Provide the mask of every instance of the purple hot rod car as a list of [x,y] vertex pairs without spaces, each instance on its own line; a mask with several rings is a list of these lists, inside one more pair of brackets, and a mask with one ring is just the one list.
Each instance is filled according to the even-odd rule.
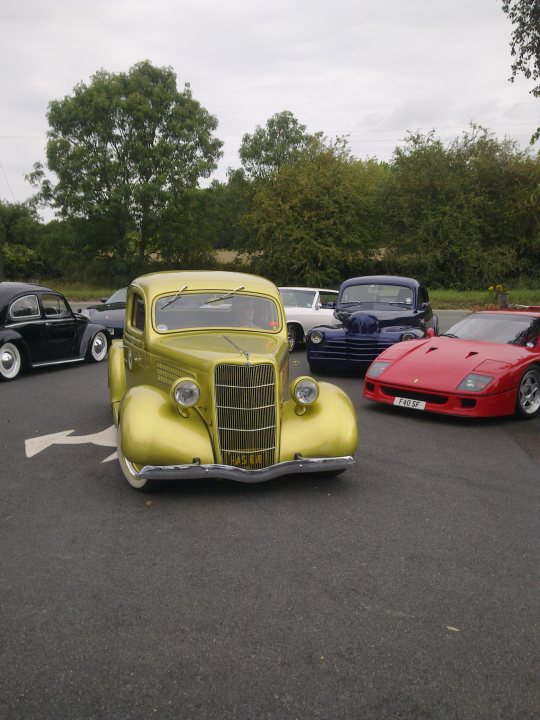
[[358,369],[365,370],[369,365],[384,349],[400,341],[438,334],[438,317],[433,314],[426,285],[414,279],[404,277],[379,275],[351,278],[341,285],[334,312],[333,324],[315,326],[307,335],[307,357],[311,372],[319,372]]

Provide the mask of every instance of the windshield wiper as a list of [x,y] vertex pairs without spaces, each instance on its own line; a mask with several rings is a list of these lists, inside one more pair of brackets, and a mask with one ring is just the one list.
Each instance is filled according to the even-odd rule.
[[221,301],[227,299],[231,297],[237,292],[245,289],[245,286],[239,286],[238,288],[223,295],[215,298],[213,298],[204,302],[203,305],[209,304]]
[[181,297],[181,293],[185,290],[186,290],[188,286],[184,285],[178,292],[174,297],[163,305],[160,309],[162,310],[170,305]]

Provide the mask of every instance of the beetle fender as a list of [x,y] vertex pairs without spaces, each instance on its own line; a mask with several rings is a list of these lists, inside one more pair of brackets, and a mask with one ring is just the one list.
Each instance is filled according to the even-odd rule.
[[127,459],[138,465],[162,465],[191,464],[196,457],[204,464],[210,464],[215,462],[212,446],[207,426],[195,409],[189,409],[187,417],[180,415],[176,404],[168,393],[147,385],[141,385],[132,388],[127,392],[120,406],[119,419],[122,451]]
[[108,344],[110,349],[111,345],[110,338],[109,334],[105,328],[105,327],[92,323],[88,323],[85,328],[80,342],[80,357],[86,357],[87,352],[90,344],[95,335],[98,331],[102,331],[107,339]]
[[297,403],[291,399],[284,403],[281,431],[280,461],[292,460],[297,452],[306,457],[325,457],[353,455],[357,448],[358,440],[358,433],[355,409],[348,395],[340,388],[330,383],[319,382],[320,395],[316,402],[306,407],[306,412],[300,415],[296,414]]

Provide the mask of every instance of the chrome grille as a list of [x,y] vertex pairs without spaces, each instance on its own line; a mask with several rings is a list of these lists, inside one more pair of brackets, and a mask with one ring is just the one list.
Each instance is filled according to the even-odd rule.
[[276,449],[276,381],[274,367],[270,364],[262,365],[218,365],[215,370],[216,407],[218,434],[222,463],[246,469],[259,469],[267,467],[275,463]]

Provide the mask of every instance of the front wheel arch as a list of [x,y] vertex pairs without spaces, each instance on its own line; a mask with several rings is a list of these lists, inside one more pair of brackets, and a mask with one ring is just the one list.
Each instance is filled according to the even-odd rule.
[[121,443],[121,439],[120,424],[118,424],[117,431],[117,451],[120,467],[125,478],[131,487],[137,491],[145,493],[152,492],[155,488],[155,481],[147,479],[142,480],[136,477],[136,468],[125,456],[122,450]]
[[531,419],[540,413],[540,365],[532,365],[526,369],[521,378],[518,386],[516,400],[516,415],[521,418],[526,419]]
[[100,362],[104,360],[107,354],[109,347],[109,342],[105,331],[98,330],[90,340],[86,353],[86,360],[89,362]]

